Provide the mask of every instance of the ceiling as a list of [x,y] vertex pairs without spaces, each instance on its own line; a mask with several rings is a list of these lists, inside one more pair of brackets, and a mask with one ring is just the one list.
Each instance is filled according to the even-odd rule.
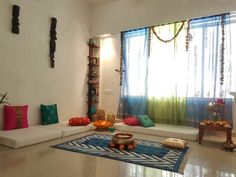
[[93,6],[98,5],[99,5],[110,2],[116,1],[118,0],[86,0],[89,4]]

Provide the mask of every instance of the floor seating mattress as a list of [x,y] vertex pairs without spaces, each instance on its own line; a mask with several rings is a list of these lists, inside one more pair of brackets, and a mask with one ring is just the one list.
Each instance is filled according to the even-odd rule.
[[46,128],[57,130],[62,132],[62,137],[65,137],[76,134],[88,131],[92,129],[92,125],[91,124],[84,126],[70,126],[69,127],[68,122],[63,122],[61,123],[53,124],[49,125],[45,125],[45,129]]
[[38,143],[47,141],[62,137],[62,132],[55,129],[49,129],[44,127],[40,125],[35,125],[37,126],[29,126],[28,128],[9,130],[11,131],[5,131],[1,130],[0,133],[0,144],[11,147],[16,148],[17,148]]
[[162,124],[155,124],[155,127],[149,127],[147,128],[139,126],[128,126],[122,122],[120,123],[115,123],[114,125],[115,129],[122,131],[132,132],[137,133],[152,135],[157,136],[167,137],[178,138],[187,140],[191,140],[196,141],[198,138],[198,129],[196,128],[191,127],[174,125]]

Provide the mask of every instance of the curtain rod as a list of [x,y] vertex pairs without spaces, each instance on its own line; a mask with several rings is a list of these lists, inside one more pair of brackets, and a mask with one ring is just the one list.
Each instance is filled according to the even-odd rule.
[[[170,24],[182,22],[186,22],[188,20],[180,20],[178,21],[172,22],[160,24],[158,25],[148,26],[135,29],[134,29],[123,31],[120,32],[130,32],[143,29],[151,27],[162,26],[169,25]],[[224,15],[228,15],[231,13],[222,13],[220,14],[214,15],[201,17],[190,19],[189,18],[190,21],[195,20],[197,20],[207,18],[211,18]]]
[[[144,29],[152,27],[161,26],[167,25],[175,23],[184,22],[188,20],[179,20],[181,21],[169,22],[170,23],[165,23],[158,25],[149,26],[137,28],[129,30],[121,31],[120,33],[116,33],[110,34],[107,36],[101,36],[99,37],[104,38],[114,36],[119,36],[121,32],[130,32]],[[228,15],[231,13],[222,13],[220,14],[214,15],[201,17],[189,19],[190,21],[203,19],[206,18],[211,18],[224,15]]]
[[209,16],[201,17],[190,19],[190,21],[203,19],[207,18],[211,18],[220,16],[225,15],[230,15],[230,13],[220,13],[222,14],[213,15]]

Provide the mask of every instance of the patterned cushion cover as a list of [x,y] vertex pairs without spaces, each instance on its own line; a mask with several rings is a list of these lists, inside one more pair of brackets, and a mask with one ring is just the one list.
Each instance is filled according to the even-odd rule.
[[58,120],[57,105],[55,104],[51,105],[40,105],[41,111],[41,117],[42,125],[46,125],[51,124],[58,123]]
[[22,106],[10,106],[4,105],[4,130],[9,130],[21,128],[27,128],[28,126],[28,119],[27,117],[28,105]]

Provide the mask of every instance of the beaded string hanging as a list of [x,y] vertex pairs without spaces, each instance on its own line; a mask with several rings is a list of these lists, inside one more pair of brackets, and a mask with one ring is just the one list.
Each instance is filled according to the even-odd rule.
[[186,32],[187,32],[186,37],[186,51],[190,50],[189,49],[190,35],[190,20],[187,21],[187,25]]
[[166,43],[168,43],[175,39],[179,34],[180,32],[183,28],[185,24],[185,21],[182,21],[182,23],[179,29],[175,35],[170,39],[166,39],[168,40],[163,39],[159,36],[157,34],[155,30],[155,27],[153,26],[151,27],[152,31],[157,38],[158,39],[163,42]]
[[124,32],[121,32],[120,38],[121,40],[121,44],[120,59],[120,70],[117,72],[120,72],[120,87],[122,85],[123,73],[124,69],[123,71],[123,56],[124,42],[123,43],[124,37]]
[[148,58],[150,56],[151,44],[151,27],[149,27],[148,30]]
[[221,30],[222,35],[221,40],[221,51],[220,66],[220,85],[222,86],[224,83],[224,62],[225,46],[225,19],[226,15],[224,14],[222,14],[221,19],[221,26],[222,32]]

